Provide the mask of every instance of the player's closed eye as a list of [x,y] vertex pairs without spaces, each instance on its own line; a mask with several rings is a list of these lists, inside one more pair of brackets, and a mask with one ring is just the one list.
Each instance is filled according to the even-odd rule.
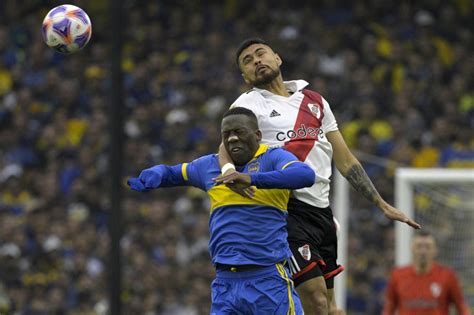
[[232,132],[233,135],[239,136],[238,137],[243,135],[244,133],[245,135],[245,129],[234,129],[236,130],[228,131],[223,132],[223,138],[229,138]]
[[237,129],[234,131],[236,135],[240,136],[244,134],[245,134],[246,130],[244,129]]
[[250,56],[246,56],[244,59],[243,57],[242,64],[246,65],[250,63],[252,59]]

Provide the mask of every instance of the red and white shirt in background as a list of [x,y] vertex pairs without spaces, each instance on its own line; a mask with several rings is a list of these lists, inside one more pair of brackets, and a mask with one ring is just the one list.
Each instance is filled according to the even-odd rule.
[[450,315],[449,309],[451,305],[455,306],[458,315],[469,315],[470,311],[464,300],[458,279],[453,270],[445,266],[435,263],[427,273],[421,274],[417,273],[413,266],[398,267],[393,270],[389,281],[385,296],[385,301],[383,315]]

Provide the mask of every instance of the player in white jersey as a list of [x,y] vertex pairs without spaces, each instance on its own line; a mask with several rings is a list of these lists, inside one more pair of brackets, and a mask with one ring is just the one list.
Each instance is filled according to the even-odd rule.
[[[336,314],[334,299],[334,276],[344,269],[337,264],[337,247],[336,226],[329,203],[329,187],[332,161],[354,188],[380,208],[388,218],[406,223],[415,228],[420,228],[419,224],[410,219],[406,215],[383,200],[373,185],[360,163],[351,153],[338,129],[336,120],[327,101],[319,94],[306,88],[308,83],[302,80],[284,82],[280,70],[282,60],[264,40],[253,37],[242,42],[238,49],[236,60],[245,82],[254,88],[243,94],[230,107],[243,106],[256,113],[263,136],[262,141],[272,146],[282,146],[291,152],[314,169],[318,175],[316,183],[312,187],[293,191],[288,207],[288,239],[293,255],[289,265],[306,314]],[[219,153],[223,176],[227,178],[228,185],[232,186],[232,175],[234,171],[228,154],[221,144]],[[233,187],[237,190],[244,187]]]

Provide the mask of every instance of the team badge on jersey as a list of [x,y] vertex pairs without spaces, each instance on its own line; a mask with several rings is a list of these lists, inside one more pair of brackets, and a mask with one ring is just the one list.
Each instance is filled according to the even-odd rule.
[[432,294],[433,297],[438,298],[440,296],[442,289],[439,283],[435,282],[432,282],[430,286],[430,290]]
[[252,163],[248,165],[248,171],[249,173],[253,173],[258,172],[260,167],[260,163],[258,162],[254,162],[256,163]]
[[319,107],[317,105],[310,103],[308,103],[308,106],[313,115],[318,119],[321,117],[321,113]]
[[298,250],[301,255],[304,259],[309,261],[311,258],[311,253],[309,245],[306,244],[301,247],[298,248]]

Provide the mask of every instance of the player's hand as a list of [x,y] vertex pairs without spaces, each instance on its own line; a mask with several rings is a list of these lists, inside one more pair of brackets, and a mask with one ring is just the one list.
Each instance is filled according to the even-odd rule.
[[245,197],[252,199],[254,196],[256,191],[254,187],[240,184],[236,184],[234,183],[232,184],[226,184],[227,187],[233,191]]
[[160,185],[162,180],[162,176],[160,172],[155,170],[153,166],[152,168],[146,169],[141,172],[139,176],[140,181],[142,182],[145,187],[145,188],[150,189],[158,188]]
[[140,180],[141,179],[134,177],[136,178],[129,178],[127,181],[127,185],[133,190],[142,192],[147,190],[143,184]]
[[225,174],[221,174],[212,180],[216,183],[216,185],[224,184],[233,191],[245,197],[249,198],[253,198],[255,192],[255,188],[250,186],[251,182],[250,175],[238,172],[234,170],[230,169]]
[[227,172],[226,174],[222,175],[220,175],[212,179],[217,185],[224,184],[240,184],[250,186],[251,181],[250,179],[250,175],[248,174],[236,172]]
[[240,184],[248,186],[250,186],[251,182],[251,179],[249,174],[244,173],[240,173],[236,171],[234,172],[226,172],[226,174],[222,175],[222,174],[215,178],[213,178],[213,180],[217,185],[222,184]]
[[157,171],[153,168],[146,169],[141,172],[138,178],[132,178],[127,181],[127,184],[134,190],[141,191],[145,191],[151,189],[157,188],[160,186],[162,179],[161,173]]
[[392,220],[396,220],[407,224],[412,227],[416,229],[420,229],[421,225],[407,217],[403,212],[395,208],[388,204],[386,204],[381,208],[384,213],[386,217]]

